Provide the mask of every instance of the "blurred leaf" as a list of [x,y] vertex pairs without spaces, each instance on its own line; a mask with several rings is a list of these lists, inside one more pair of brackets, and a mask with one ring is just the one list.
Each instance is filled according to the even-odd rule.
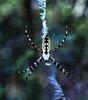
[[5,91],[3,87],[0,85],[0,98],[4,95]]
[[29,50],[27,51],[26,52],[26,53],[19,58],[16,62],[16,68],[20,68],[18,67],[23,66],[24,62],[26,62],[27,59],[32,57],[33,53],[33,51]]

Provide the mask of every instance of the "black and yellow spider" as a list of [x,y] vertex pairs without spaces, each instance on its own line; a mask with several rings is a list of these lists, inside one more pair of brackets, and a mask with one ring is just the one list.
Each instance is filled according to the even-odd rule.
[[53,63],[56,67],[58,70],[59,70],[67,77],[71,80],[74,81],[73,77],[67,72],[69,71],[67,71],[61,66],[59,62],[58,62],[51,56],[51,52],[56,52],[61,48],[59,47],[63,47],[64,43],[66,40],[68,34],[67,25],[66,28],[65,34],[64,38],[58,46],[58,47],[53,50],[50,49],[50,47],[51,45],[49,36],[47,34],[42,40],[42,48],[38,48],[32,41],[29,35],[27,29],[27,25],[25,31],[28,41],[28,44],[26,44],[34,50],[38,52],[38,53],[41,52],[42,52],[42,55],[35,61],[37,62],[34,62],[32,66],[29,67],[31,68],[27,68],[27,69],[22,71],[18,71],[19,75],[21,73],[25,73],[29,71],[29,73],[26,78],[27,80],[28,78],[35,69],[39,67],[38,66],[43,60],[48,61],[54,62]]

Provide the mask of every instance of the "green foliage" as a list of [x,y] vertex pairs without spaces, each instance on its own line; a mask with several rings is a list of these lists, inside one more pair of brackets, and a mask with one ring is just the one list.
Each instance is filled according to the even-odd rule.
[[23,65],[26,60],[31,58],[33,54],[33,51],[29,50],[27,50],[24,55],[22,55],[18,60],[17,58],[16,65],[17,69],[18,68],[22,66],[23,66]]
[[[31,58],[34,61],[33,57],[36,56],[33,50],[30,49],[25,46],[26,43],[25,38],[25,34],[24,29],[25,31],[25,25],[28,24],[28,28],[30,36],[35,43],[40,47],[41,47],[41,31],[42,27],[39,12],[40,14],[40,10],[35,6],[33,8],[31,4],[31,0],[0,0],[0,79],[3,81],[0,81],[0,100],[5,100],[1,98],[6,95],[5,94],[5,89],[7,82],[7,80],[11,75],[10,69],[12,68],[17,71],[17,70],[21,68],[25,69],[26,65],[25,64],[26,60],[32,61]],[[46,17],[47,25],[49,29],[49,33],[51,41],[51,48],[57,47],[57,43],[61,41],[64,35],[65,29],[65,24],[69,25],[68,26],[69,36],[68,34],[67,41],[63,49],[58,54],[57,52],[55,56],[60,56],[57,58],[60,58],[62,62],[61,61],[62,65],[69,67],[66,69],[68,69],[72,70],[74,75],[76,73],[79,80],[80,81],[76,83],[80,86],[80,82],[83,82],[81,84],[85,85],[88,79],[88,73],[87,75],[88,67],[88,21],[88,17],[85,16],[83,11],[83,15],[81,17],[77,18],[72,14],[73,9],[75,5],[76,4],[71,3],[67,3],[63,2],[65,0],[47,0],[47,13]],[[36,79],[32,77],[27,81],[21,76],[23,80],[21,81],[26,81],[25,83],[27,87],[27,88],[31,90],[28,100],[39,100],[39,98],[42,92],[42,88],[39,83],[37,77]],[[65,83],[61,82],[66,85],[63,86],[66,88],[65,92],[71,94],[67,91],[69,91],[69,87],[72,87],[72,85],[68,86],[68,84],[67,79]],[[8,69],[9,73],[9,76],[6,75],[5,69],[7,71]],[[10,55],[9,56],[9,51],[5,48],[8,48],[9,47],[10,51]],[[78,92],[73,89],[72,92]],[[67,0],[68,2],[74,0]],[[37,76],[37,73],[35,73],[35,76]],[[77,90],[80,87],[76,87]],[[81,99],[81,95],[79,94],[80,95],[80,99],[79,100]],[[87,88],[87,92],[88,94],[88,90]],[[41,52],[39,55],[40,56]],[[43,66],[42,69],[44,68]],[[1,85],[4,84],[3,86]],[[79,99],[74,99],[77,100]]]
[[4,96],[5,90],[0,84],[0,98],[2,98]]

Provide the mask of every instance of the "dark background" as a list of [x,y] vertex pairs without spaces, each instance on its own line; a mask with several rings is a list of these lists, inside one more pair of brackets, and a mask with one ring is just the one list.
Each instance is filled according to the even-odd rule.
[[[25,80],[25,75],[23,76],[15,74],[17,70],[26,67],[25,61],[29,60],[30,65],[35,61],[36,61],[37,56],[35,52],[29,47],[26,46],[25,25],[28,25],[28,31],[32,39],[36,44],[37,46],[41,47],[41,34],[42,24],[40,18],[39,11],[37,3],[37,0],[0,0],[0,100],[41,100],[42,96],[47,96],[44,94],[44,87],[47,82],[46,81],[45,83],[43,78],[47,77],[43,73],[44,68],[40,67],[38,71],[35,71],[29,79],[30,80]],[[65,25],[68,25],[69,33],[67,40],[64,47],[60,50],[59,54],[55,54],[60,56],[59,57],[60,61],[65,68],[73,75],[76,80],[75,84],[71,82],[63,76],[58,72],[57,77],[58,82],[60,83],[64,93],[68,100],[88,100],[88,1],[86,0],[47,0],[47,24],[49,29],[49,33],[51,40],[51,48],[54,48],[63,38],[65,30]]]

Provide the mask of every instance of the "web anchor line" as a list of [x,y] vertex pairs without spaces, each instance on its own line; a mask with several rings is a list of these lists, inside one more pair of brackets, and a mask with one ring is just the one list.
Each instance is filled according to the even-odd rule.
[[[48,28],[46,22],[46,18],[45,20],[46,16],[46,0],[38,0],[39,5],[39,9],[43,11],[41,13],[40,11],[40,16],[42,23],[42,44],[41,48],[37,47],[32,41],[28,33],[27,28],[28,28],[26,24],[26,28],[25,31],[28,42],[27,46],[28,46],[38,53],[42,52],[41,53],[41,56],[35,61],[37,62],[34,62],[32,66],[28,66],[30,67],[25,70],[19,71],[17,71],[18,74],[25,73],[29,72],[27,76],[26,77],[27,80],[32,73],[33,72],[38,68],[39,64],[43,61],[49,61],[53,62],[53,63],[58,70],[62,72],[62,74],[63,74],[72,81],[74,82],[74,81],[73,77],[69,74],[69,72],[64,69],[60,64],[60,63],[55,60],[56,59],[51,56],[51,52],[55,52],[54,53],[58,51],[59,49],[63,47],[67,37],[68,33],[67,26],[66,27],[65,35],[63,40],[62,40],[60,44],[58,44],[58,46],[53,50],[51,50],[51,44],[50,37],[48,35]],[[63,100],[66,100],[62,91],[60,88],[58,83],[56,83],[56,78],[55,80],[52,76],[51,79],[50,78],[52,84],[54,85],[56,90],[54,94],[55,94],[55,99],[52,100],[61,100],[59,99]],[[61,95],[58,94],[62,93],[61,94]]]

